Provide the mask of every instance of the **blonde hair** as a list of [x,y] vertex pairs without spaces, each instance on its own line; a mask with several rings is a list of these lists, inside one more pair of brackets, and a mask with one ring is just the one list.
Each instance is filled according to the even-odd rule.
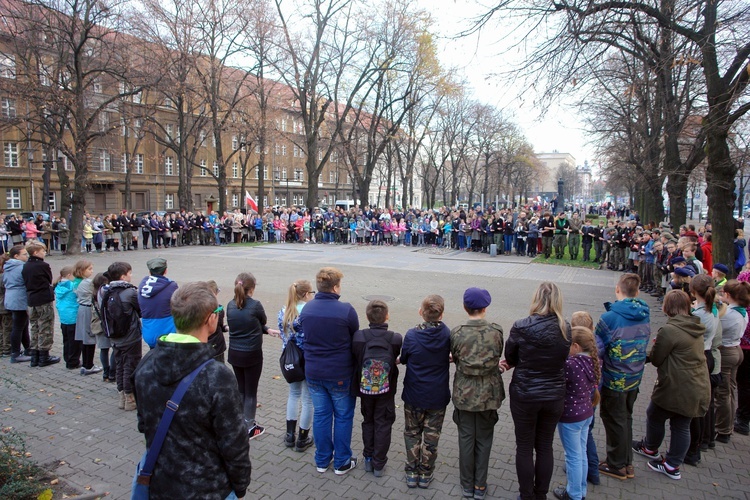
[[60,270],[60,274],[59,275],[55,280],[52,285],[55,286],[61,282],[64,277],[71,275],[73,275],[73,269],[75,269],[71,266],[65,266]]
[[562,312],[563,308],[563,301],[562,294],[557,286],[551,282],[542,282],[535,291],[530,310],[530,315],[536,315],[545,316],[553,314],[557,316],[559,325],[563,338],[567,339],[568,326]]
[[307,294],[312,291],[312,286],[310,282],[306,280],[301,280],[290,284],[284,314],[282,321],[282,328],[284,332],[293,330],[293,323],[299,314],[296,307],[297,303],[304,299]]
[[90,260],[82,259],[77,261],[74,266],[73,275],[78,278],[84,278],[84,273],[88,268],[93,266],[93,264]]
[[600,400],[600,395],[598,388],[601,377],[601,369],[598,356],[598,350],[592,330],[586,327],[580,326],[573,326],[571,329],[572,342],[579,345],[582,351],[591,357],[593,362],[593,368],[595,376],[596,389],[592,398],[592,405],[595,406],[599,404]]
[[594,327],[593,317],[586,311],[578,311],[573,313],[570,324],[572,328],[579,327],[584,327],[589,329],[593,331]]

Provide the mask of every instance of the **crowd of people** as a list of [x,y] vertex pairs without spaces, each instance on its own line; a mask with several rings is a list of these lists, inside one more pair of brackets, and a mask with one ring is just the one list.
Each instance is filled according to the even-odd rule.
[[[556,430],[565,451],[567,486],[553,491],[557,498],[585,498],[588,483],[599,484],[600,474],[624,481],[635,476],[634,454],[647,456],[650,469],[680,480],[682,464],[698,465],[703,451],[730,441],[732,434],[750,435],[750,358],[743,355],[750,346],[747,309],[750,304],[750,272],[742,272],[736,281],[692,271],[688,235],[677,241],[684,255],[671,259],[675,270],[661,307],[668,319],[651,344],[650,306],[637,297],[645,284],[637,273],[622,273],[614,290],[616,299],[596,323],[587,311],[574,312],[569,322],[563,315],[563,296],[554,283],[541,282],[534,295],[528,316],[514,323],[506,340],[501,326],[486,320],[492,299],[488,290],[468,288],[462,297],[466,319],[451,329],[442,322],[446,302],[439,295],[427,295],[420,305],[418,324],[403,335],[388,329],[389,309],[383,301],[370,301],[366,310],[368,328],[362,328],[355,308],[341,300],[343,274],[335,268],[321,268],[313,284],[300,279],[289,286],[287,299],[271,327],[263,305],[253,297],[257,283],[251,273],[239,273],[233,284],[234,297],[225,308],[218,304],[217,282],[177,284],[167,277],[167,260],[158,257],[147,261],[148,274],[135,286],[130,264],[116,261],[97,275],[90,260],[80,260],[53,280],[44,245],[36,241],[14,246],[2,258],[2,352],[13,362],[44,368],[62,361],[51,354],[55,308],[62,329],[64,366],[85,376],[101,373],[104,382],[117,384],[119,409],[137,412],[139,429],[152,445],[165,403],[180,382],[195,370],[199,370],[166,439],[150,483],[153,497],[243,498],[250,480],[249,442],[266,432],[257,417],[258,387],[263,364],[262,335],[279,336],[285,349],[291,342],[304,354],[304,379],[289,383],[284,445],[301,453],[313,446],[316,471],[344,475],[363,462],[365,470],[380,478],[387,465],[399,383],[404,404],[405,480],[408,488],[429,488],[433,480],[448,402],[454,403],[452,419],[458,429],[459,469],[463,497],[481,499],[486,495],[494,427],[506,394],[502,373],[513,369],[508,391],[516,441],[516,464],[520,498],[540,498],[548,493],[554,462],[552,447]],[[656,367],[658,380],[645,416],[632,415],[646,362]],[[356,397],[361,400],[363,450],[361,461],[351,448]],[[592,433],[597,405],[606,436],[606,454],[599,459]],[[633,418],[645,418],[647,433],[638,439],[632,434]],[[666,420],[670,420],[671,440],[664,456],[660,452]],[[98,345],[101,367],[93,364]],[[450,364],[456,372],[450,387]],[[151,348],[142,356],[143,341]],[[644,228],[640,237],[650,243]]]

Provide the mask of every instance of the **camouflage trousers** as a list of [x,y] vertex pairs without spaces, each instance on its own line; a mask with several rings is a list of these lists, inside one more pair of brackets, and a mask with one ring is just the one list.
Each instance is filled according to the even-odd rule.
[[445,417],[446,409],[428,410],[414,407],[408,404],[404,404],[404,435],[406,450],[406,458],[405,471],[425,475],[433,473],[437,455],[437,449]]
[[35,349],[45,351],[49,351],[53,344],[54,320],[55,316],[54,307],[54,303],[50,302],[42,305],[28,308],[31,338],[30,349]]
[[10,337],[12,329],[12,315],[10,312],[0,313],[0,354],[5,355],[10,355],[11,349]]

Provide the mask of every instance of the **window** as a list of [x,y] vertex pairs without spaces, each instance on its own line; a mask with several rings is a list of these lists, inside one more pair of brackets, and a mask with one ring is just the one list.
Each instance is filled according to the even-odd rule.
[[140,134],[142,130],[142,121],[140,118],[136,118],[133,123],[133,129],[136,134],[137,135],[141,135]]
[[165,161],[165,175],[171,176],[174,175],[174,161],[172,156],[166,156]]
[[110,125],[110,120],[109,113],[105,112],[106,111],[101,111],[98,116],[99,126],[101,131],[104,131],[108,129]]
[[213,164],[213,175],[216,177],[220,176],[219,175],[219,165],[217,161],[214,161]]
[[141,103],[142,95],[140,91],[132,96],[132,101],[137,104],[139,104]]
[[238,207],[239,205],[239,195],[235,193],[235,194],[232,195],[232,206],[234,207]]
[[278,144],[275,144],[274,147],[274,152],[277,157],[280,153],[280,148]]
[[174,108],[174,102],[171,98],[167,97],[164,101],[164,106],[168,108]]
[[237,178],[239,178],[239,170],[237,162],[233,162],[232,169],[232,177],[236,179]]
[[263,203],[264,207],[267,207],[268,205],[268,198],[269,197],[265,196],[263,198]]
[[261,151],[260,146],[259,144],[256,144],[255,148],[255,152],[256,154],[260,154]]
[[287,201],[286,196],[282,196],[281,201],[281,205],[283,206],[287,206]]
[[282,180],[286,181],[287,179],[287,171],[286,169],[282,169],[281,172],[282,176]]
[[298,198],[296,194],[294,195],[293,196],[293,205],[296,206],[298,205]]
[[304,179],[304,174],[302,169],[295,169],[294,172],[294,180],[297,181],[303,181]]
[[130,154],[128,153],[123,153],[122,156],[122,172],[127,173],[128,171],[128,165],[130,158]]
[[101,171],[111,171],[111,160],[110,153],[105,149],[100,149],[99,158],[100,162],[99,166]]
[[174,209],[174,194],[170,193],[165,195],[165,209],[170,210],[170,209]]
[[93,83],[93,92],[97,94],[101,94],[102,92],[102,87],[101,82],[95,80]]
[[208,173],[206,166],[207,166],[206,161],[207,160],[204,159],[200,160],[200,176],[205,177],[209,174]]
[[56,194],[50,190],[48,199],[49,203],[49,210],[51,211],[55,211],[57,210],[56,201]]
[[58,150],[57,154],[57,158],[59,162],[62,162],[64,170],[68,171],[72,170],[72,164],[68,161],[68,157],[64,155],[61,151]]
[[304,197],[301,193],[299,196],[299,203],[300,205],[304,205]]
[[322,160],[322,150],[318,150],[318,160]]
[[287,148],[286,145],[282,145],[281,147],[282,151],[282,156],[286,156],[287,152]]
[[124,117],[122,115],[120,118],[121,135],[124,136],[126,136],[128,132],[127,131],[127,123]]
[[49,76],[50,72],[49,68],[45,64],[40,64],[39,77],[39,83],[43,86],[51,86],[51,80]]
[[11,119],[16,117],[16,103],[15,99],[6,98],[2,98],[2,116],[7,119]]
[[263,167],[263,176],[264,180],[268,180],[268,167],[269,166],[265,165]]
[[14,142],[4,142],[4,163],[6,167],[19,167],[19,162],[18,143]]
[[286,132],[286,127],[287,121],[286,119],[282,119],[281,122],[281,130],[282,132]]
[[6,188],[6,204],[8,209],[21,209],[21,195],[20,188]]
[[232,137],[232,149],[233,151],[237,151],[239,148],[239,141],[237,136],[235,135],[233,136]]
[[280,204],[280,200],[278,195],[277,194],[274,198],[274,205],[278,205],[277,206]]
[[15,79],[16,75],[16,65],[15,56],[0,53],[0,77],[6,78]]
[[206,132],[202,130],[200,133],[200,146],[202,147],[206,147]]
[[298,146],[294,145],[293,148],[293,157],[297,158],[298,156],[299,158],[299,150]]
[[174,128],[172,124],[166,124],[165,129],[166,134],[166,138],[167,140],[172,139],[173,135],[173,132]]
[[144,160],[144,155],[142,154],[136,154],[135,156],[134,167],[134,173],[139,174],[143,174]]

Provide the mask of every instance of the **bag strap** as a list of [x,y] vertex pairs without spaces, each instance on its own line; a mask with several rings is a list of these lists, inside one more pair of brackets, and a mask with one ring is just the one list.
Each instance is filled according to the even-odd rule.
[[185,377],[181,381],[172,396],[166,403],[166,408],[159,422],[155,436],[151,446],[148,451],[145,463],[138,476],[137,483],[148,486],[157,459],[165,439],[173,418],[183,397],[195,378],[202,370],[206,366],[215,360],[210,358],[195,369]]

